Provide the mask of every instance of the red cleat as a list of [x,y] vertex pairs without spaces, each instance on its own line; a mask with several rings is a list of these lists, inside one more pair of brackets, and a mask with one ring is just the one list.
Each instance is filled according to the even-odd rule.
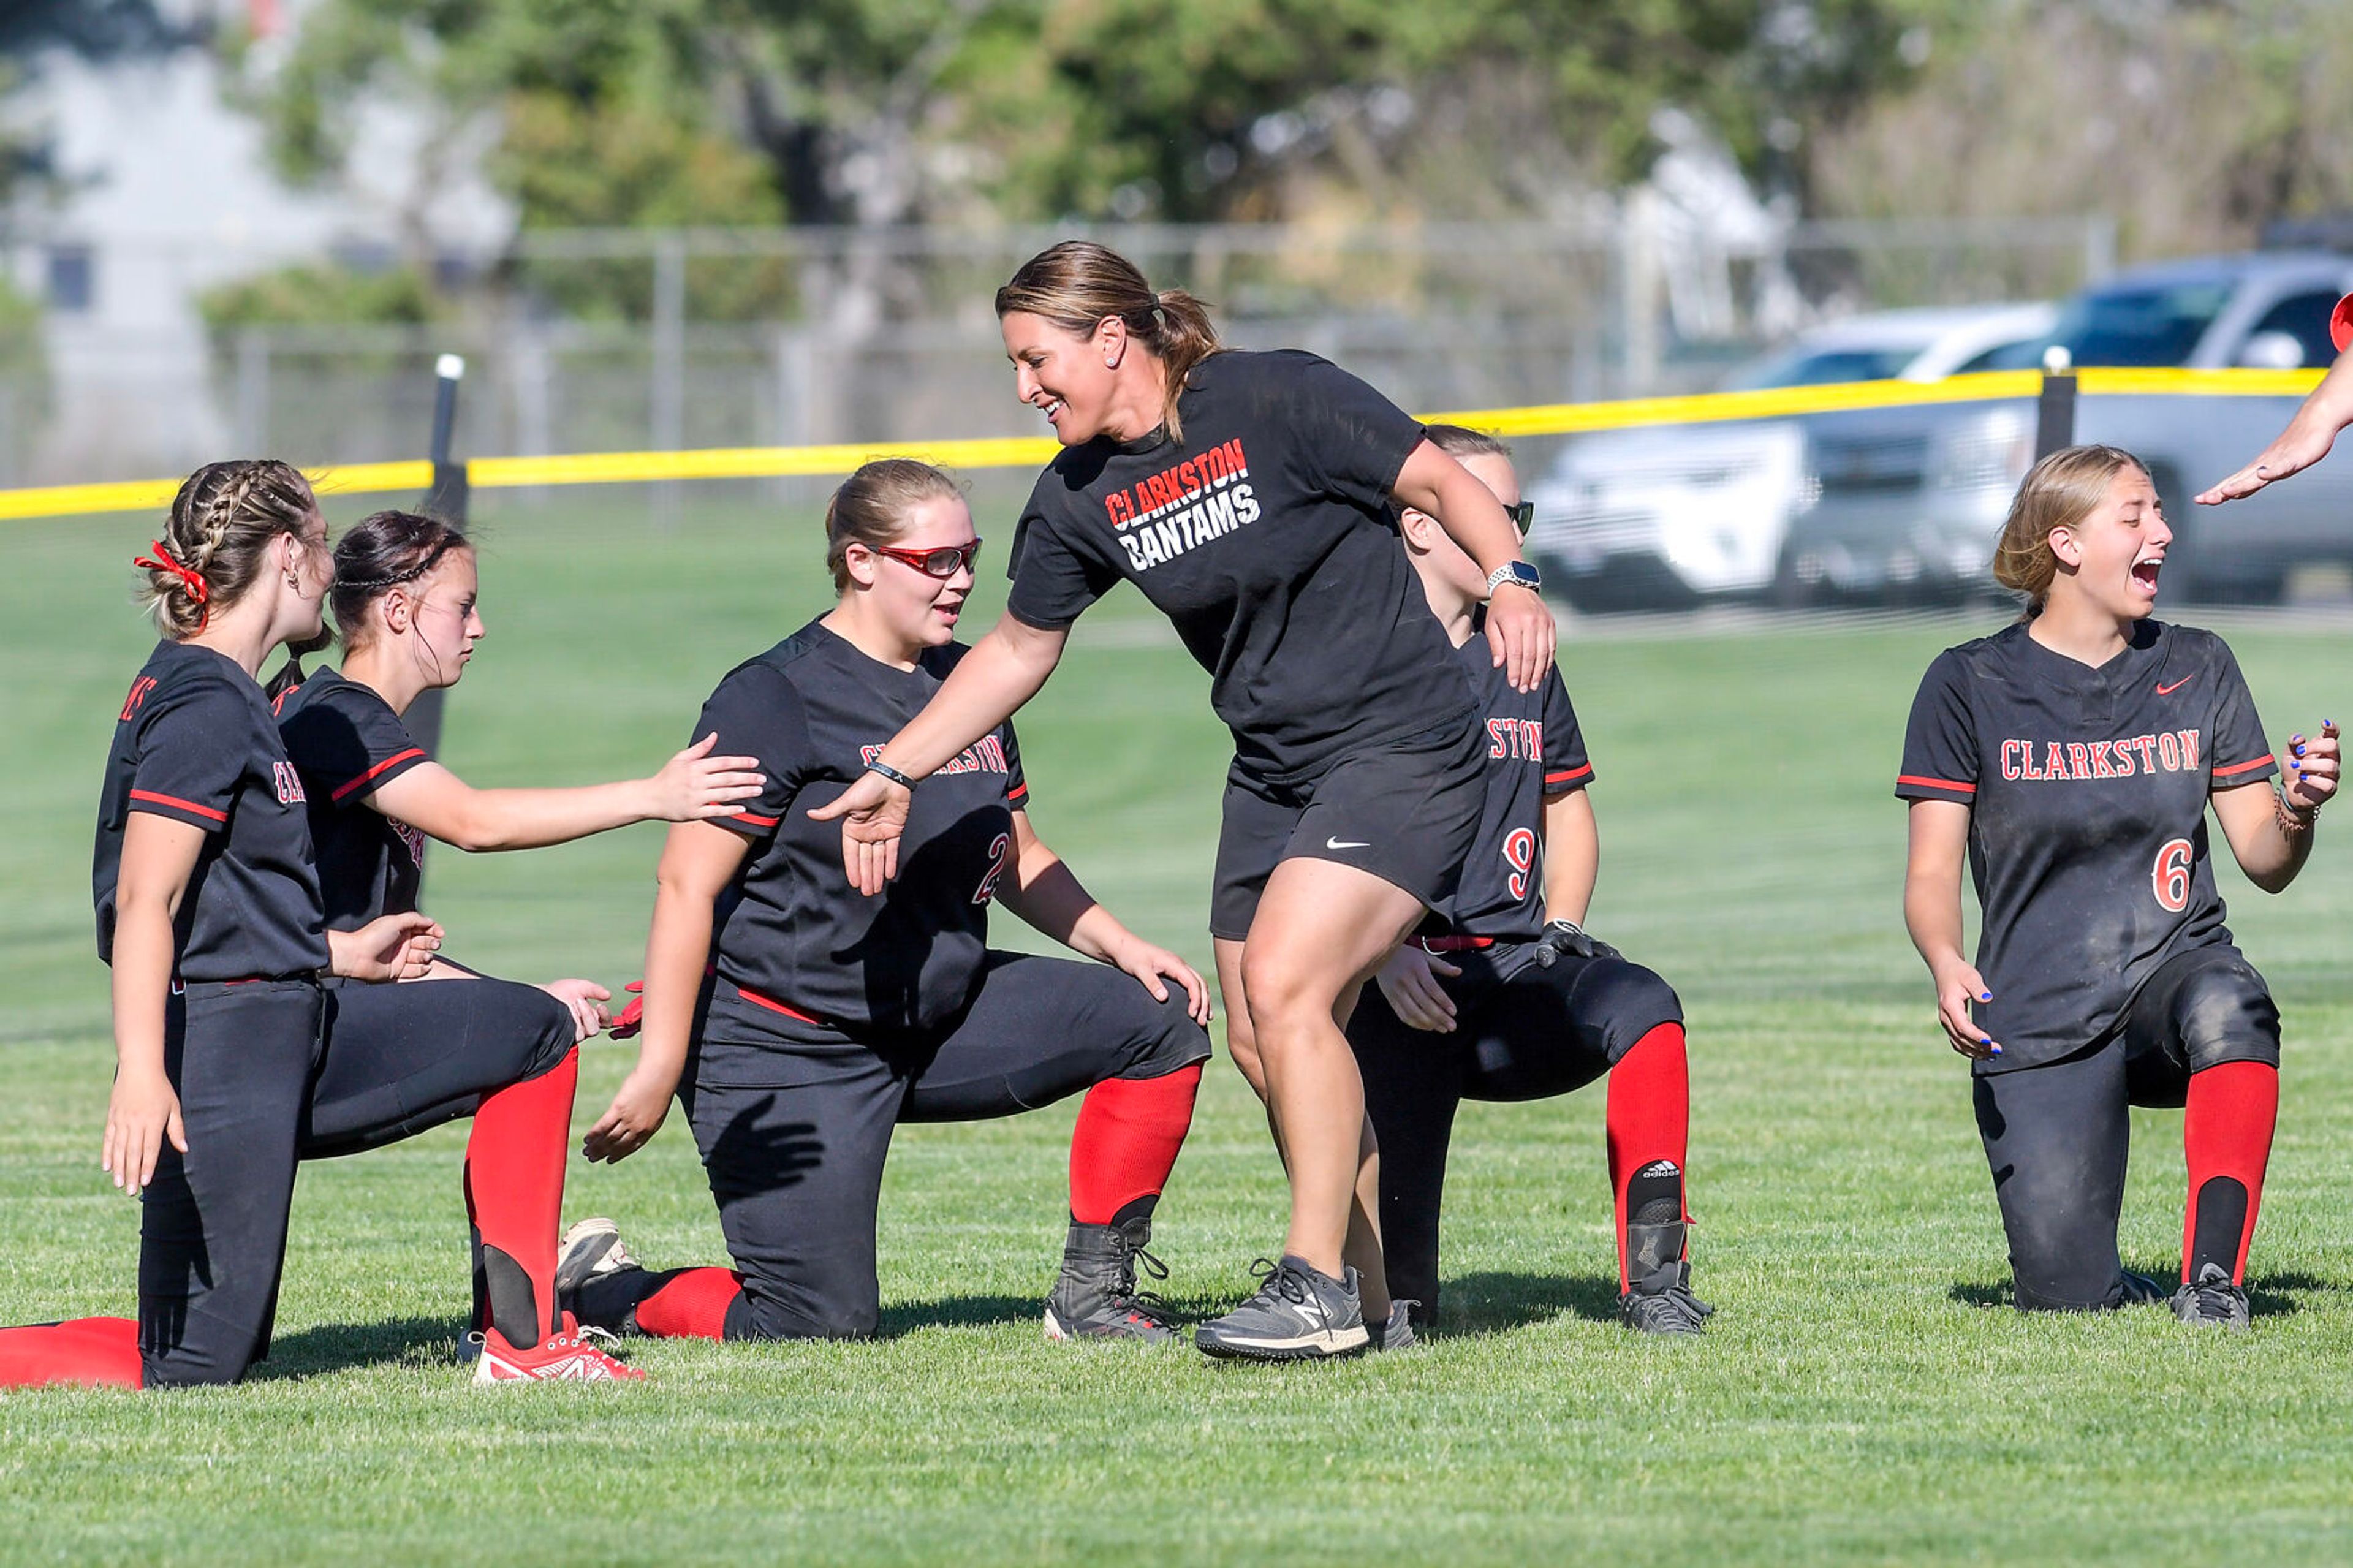
[[472,1381],[479,1384],[520,1381],[618,1381],[643,1380],[647,1374],[618,1361],[586,1341],[572,1314],[565,1313],[559,1331],[531,1350],[517,1351],[495,1328],[485,1331]]

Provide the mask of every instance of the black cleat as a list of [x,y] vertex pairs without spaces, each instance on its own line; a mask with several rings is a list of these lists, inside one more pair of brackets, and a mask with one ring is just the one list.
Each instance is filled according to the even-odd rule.
[[[573,1314],[592,1331],[624,1334],[636,1333],[635,1307],[641,1295],[634,1280],[622,1280],[622,1275],[644,1279],[645,1271],[628,1252],[612,1219],[599,1216],[577,1222],[562,1235],[554,1280],[560,1311]],[[620,1285],[617,1291],[606,1287]]]
[[2169,1300],[2175,1317],[2184,1323],[2244,1332],[2250,1326],[2250,1305],[2247,1294],[2219,1266],[2210,1262],[2201,1266],[2195,1280],[2182,1285]]
[[1176,1329],[1161,1299],[1136,1288],[1138,1263],[1156,1280],[1167,1278],[1167,1268],[1145,1248],[1150,1234],[1149,1215],[1139,1215],[1110,1225],[1070,1224],[1060,1277],[1049,1298],[1044,1313],[1044,1331],[1048,1340],[1111,1339],[1164,1342],[1175,1338]]
[[2165,1286],[2154,1279],[2128,1270],[2123,1270],[2114,1294],[2114,1305],[2118,1308],[2167,1303],[2169,1292]]
[[1621,1318],[1627,1327],[1635,1332],[1668,1335],[1698,1335],[1715,1309],[1701,1300],[1689,1289],[1689,1263],[1677,1260],[1635,1280],[1631,1288],[1618,1299]]
[[1371,1352],[1395,1352],[1415,1348],[1419,1342],[1412,1322],[1409,1309],[1419,1303],[1399,1300],[1393,1301],[1388,1318],[1380,1325],[1366,1324],[1369,1338],[1368,1348]]
[[1263,1280],[1257,1293],[1237,1308],[1198,1327],[1194,1343],[1206,1353],[1217,1358],[1266,1361],[1331,1359],[1363,1354],[1371,1340],[1362,1318],[1361,1300],[1354,1268],[1345,1268],[1342,1279],[1322,1274],[1295,1257],[1287,1255],[1278,1263],[1260,1258],[1251,1270]]

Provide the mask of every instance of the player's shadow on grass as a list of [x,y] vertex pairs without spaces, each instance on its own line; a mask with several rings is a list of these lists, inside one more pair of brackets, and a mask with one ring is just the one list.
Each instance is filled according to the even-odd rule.
[[1493,1333],[1569,1316],[1590,1321],[1614,1322],[1618,1318],[1619,1283],[1614,1276],[1480,1272],[1444,1280],[1434,1331],[1441,1335]]
[[319,1324],[292,1332],[274,1335],[267,1361],[258,1363],[248,1376],[255,1381],[294,1381],[353,1368],[400,1363],[457,1366],[457,1343],[465,1328],[462,1321],[449,1318],[408,1317],[367,1322]]
[[[2297,1295],[2332,1289],[2329,1281],[2302,1272],[2268,1274],[2248,1279],[2247,1287],[2251,1317],[2288,1316],[2303,1310]],[[2005,1279],[1995,1283],[1979,1280],[1957,1281],[1947,1289],[1948,1299],[1964,1305],[1986,1309],[2010,1309],[2014,1302],[2012,1284]],[[2179,1262],[2168,1266],[2139,1270],[2168,1286],[2179,1279]]]
[[1032,1298],[1004,1295],[970,1295],[886,1305],[881,1310],[875,1338],[881,1340],[894,1339],[919,1330],[941,1327],[984,1327],[1013,1322],[1041,1321],[1046,1299],[1042,1293]]

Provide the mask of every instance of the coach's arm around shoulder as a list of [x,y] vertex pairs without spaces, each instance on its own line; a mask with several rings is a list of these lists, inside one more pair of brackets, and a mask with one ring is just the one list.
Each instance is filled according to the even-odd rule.
[[1962,949],[1964,934],[1960,892],[1972,808],[1948,800],[1915,800],[1909,808],[1907,861],[1904,902],[1905,923],[1915,945],[1929,969],[1936,992],[1939,1022],[1955,1051],[1974,1060],[2001,1055],[2001,1046],[1984,1033],[1972,1017],[1971,1004],[1991,1001],[1990,991]]
[[2332,720],[2315,737],[2292,736],[2282,761],[2285,763],[2284,782],[2276,789],[2269,779],[2212,793],[2213,810],[2242,872],[2261,889],[2273,894],[2284,890],[2297,876],[2309,856],[2320,807],[2335,794],[2340,777],[2341,746]]
[[591,1162],[618,1162],[642,1147],[663,1123],[687,1060],[694,1010],[711,951],[716,900],[739,870],[751,847],[749,840],[730,829],[700,821],[677,824],[670,828],[658,870],[656,899],[645,963],[638,1062],[617,1090],[611,1104],[584,1137],[583,1153]]

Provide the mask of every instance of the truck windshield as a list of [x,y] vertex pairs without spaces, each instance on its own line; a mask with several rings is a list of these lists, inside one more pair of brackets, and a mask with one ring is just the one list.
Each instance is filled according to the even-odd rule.
[[[2171,366],[2184,363],[2231,298],[2231,285],[2218,282],[2114,289],[2084,295],[2067,305],[2048,342],[2065,346],[2077,366]],[[2021,363],[2031,363],[2040,358],[2039,347],[2026,354]]]

